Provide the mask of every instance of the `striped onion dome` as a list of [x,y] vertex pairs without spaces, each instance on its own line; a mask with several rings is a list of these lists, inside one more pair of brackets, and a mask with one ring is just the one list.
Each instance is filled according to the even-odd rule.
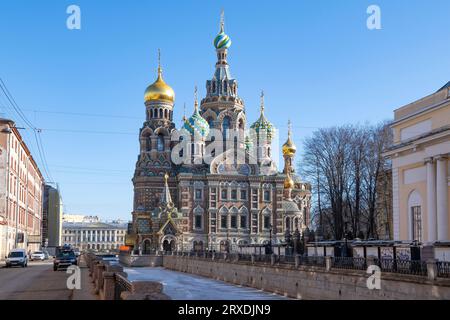
[[200,114],[198,110],[198,105],[196,101],[195,108],[193,115],[189,118],[185,119],[183,127],[185,129],[192,135],[196,133],[200,135],[201,137],[205,137],[208,136],[210,128],[208,123]]
[[214,41],[214,45],[216,49],[228,49],[231,45],[231,41],[230,37],[226,34],[225,35],[223,24],[221,27],[220,33],[215,37]]

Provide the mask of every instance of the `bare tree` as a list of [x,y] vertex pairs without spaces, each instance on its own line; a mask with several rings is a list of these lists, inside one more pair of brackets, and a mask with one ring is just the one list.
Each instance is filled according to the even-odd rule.
[[306,179],[313,181],[312,185],[315,203],[315,214],[319,215],[319,221],[315,219],[322,234],[329,229],[335,239],[341,239],[349,234],[357,235],[363,231],[369,237],[377,237],[377,213],[379,187],[386,167],[386,161],[382,156],[382,152],[391,142],[391,133],[385,122],[377,126],[345,126],[320,129],[314,132],[312,136],[305,140],[303,158],[300,163],[300,170]]

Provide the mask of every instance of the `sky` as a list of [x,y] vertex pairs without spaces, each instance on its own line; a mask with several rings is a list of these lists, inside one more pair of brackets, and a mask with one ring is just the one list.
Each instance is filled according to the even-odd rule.
[[[392,119],[394,109],[434,92],[450,80],[449,38],[450,24],[450,0],[377,0],[243,1],[181,0],[164,1],[48,0],[42,1],[0,0],[0,75],[19,106],[36,128],[42,129],[41,136],[50,174],[61,190],[66,213],[96,215],[106,219],[131,219],[133,188],[131,180],[139,151],[138,133],[145,119],[144,89],[156,79],[158,48],[161,48],[161,61],[166,82],[172,86],[176,94],[174,121],[180,128],[184,102],[189,115],[192,111],[194,86],[199,86],[199,96],[204,98],[206,80],[212,78],[216,56],[212,42],[219,30],[220,12],[225,9],[225,28],[232,41],[228,59],[232,74],[239,82],[239,94],[245,103],[249,125],[258,118],[260,90],[265,90],[265,115],[280,130],[281,144],[286,138],[288,117],[293,123],[293,134],[298,147],[297,160],[301,161],[302,141],[319,128],[347,124],[372,124]],[[81,30],[69,30],[66,25],[68,5],[77,4],[81,10]],[[381,30],[368,30],[366,22],[369,17],[366,9],[374,3],[381,9]],[[5,99],[0,96],[0,116],[12,118],[20,126],[26,126],[8,106]],[[42,167],[32,133],[26,129],[21,131],[37,162]]]

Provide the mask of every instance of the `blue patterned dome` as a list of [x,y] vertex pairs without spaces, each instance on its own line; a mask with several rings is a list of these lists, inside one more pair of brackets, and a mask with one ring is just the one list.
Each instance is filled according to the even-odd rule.
[[228,49],[231,45],[231,40],[229,36],[225,34],[223,26],[223,24],[220,31],[220,33],[215,37],[214,41],[214,45],[216,49]]
[[210,128],[208,123],[200,114],[198,110],[197,103],[195,106],[195,110],[193,114],[189,119],[185,119],[183,127],[185,129],[191,134],[195,134],[196,133],[200,135],[201,137],[205,137],[208,136]]
[[258,136],[261,133],[265,134],[270,141],[273,137],[275,130],[274,126],[267,120],[264,114],[264,94],[262,91],[261,96],[261,97],[260,118],[254,123],[251,125],[251,129],[255,130]]

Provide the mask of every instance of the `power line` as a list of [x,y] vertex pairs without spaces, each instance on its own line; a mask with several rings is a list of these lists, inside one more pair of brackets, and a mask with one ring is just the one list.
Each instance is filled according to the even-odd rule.
[[54,181],[46,162],[45,154],[41,139],[38,135],[39,131],[27,118],[21,109],[8,89],[2,78],[0,76],[0,87],[5,96],[15,111],[28,127],[33,130],[34,135],[39,153],[39,154],[44,171],[49,181]]

